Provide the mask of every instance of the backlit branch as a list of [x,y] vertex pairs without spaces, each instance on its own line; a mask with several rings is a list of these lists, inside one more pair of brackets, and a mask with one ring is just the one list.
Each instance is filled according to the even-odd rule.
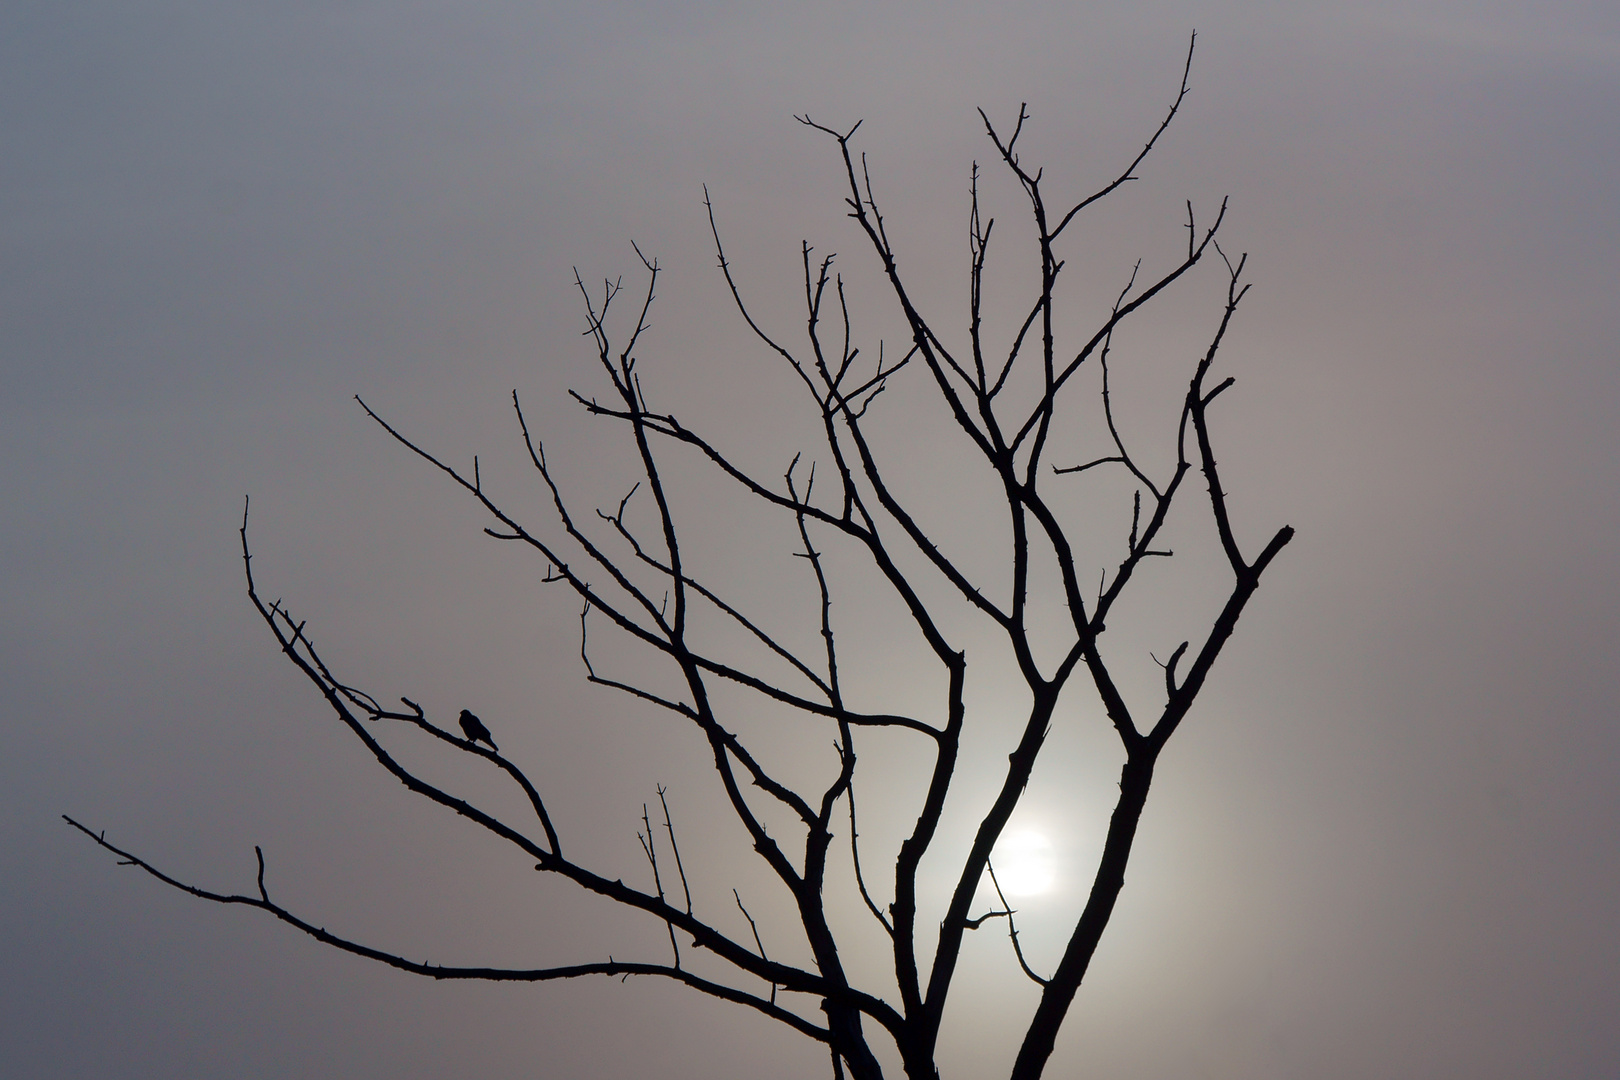
[[259,896],[217,893],[180,881],[133,854],[107,841],[104,833],[97,833],[65,814],[64,820],[120,859],[120,865],[135,866],[165,884],[204,900],[261,909],[325,945],[414,974],[440,980],[467,980],[509,982],[545,982],[597,975],[610,977],[653,976],[674,980],[714,997],[746,1005],[820,1042],[830,1041],[828,1031],[775,1004],[774,998],[764,999],[672,966],[612,960],[592,963],[529,969],[448,966],[408,960],[402,956],[365,946],[307,922],[270,899],[264,883],[264,858],[257,846]]
[[[877,282],[846,279],[847,261],[799,244],[804,308],[785,331],[750,306],[751,279],[730,260],[707,188],[703,200],[723,286],[775,378],[808,390],[816,446],[780,448],[781,477],[755,476],[726,442],[733,429],[702,433],[655,403],[664,372],[644,360],[661,267],[638,248],[645,289],[616,277],[591,286],[575,271],[599,390],[568,394],[634,452],[606,507],[578,514],[514,390],[511,406],[543,511],[533,524],[483,484],[478,454],[467,472],[359,404],[388,435],[473,497],[493,538],[533,557],[537,578],[572,596],[580,618],[579,655],[587,682],[616,692],[614,700],[667,719],[709,751],[702,773],[723,798],[732,821],[682,827],[705,844],[681,846],[664,783],[656,782],[662,825],[643,803],[637,837],[652,880],[638,889],[563,846],[551,789],[531,779],[469,711],[460,716],[463,739],[406,696],[394,708],[331,668],[286,604],[259,597],[243,518],[241,538],[248,597],[281,650],[387,775],[501,840],[530,866],[657,923],[672,949],[667,963],[607,961],[539,968],[447,967],[422,963],[327,932],[272,901],[260,852],[256,894],[215,893],[177,880],[68,819],[122,861],[200,899],[262,910],[329,946],[429,978],[536,982],[596,975],[654,975],[748,1007],[826,1045],[836,1078],[881,1080],[885,1069],[871,1039],[887,1037],[909,1080],[938,1080],[937,1047],[955,994],[967,935],[1003,918],[1019,969],[1039,989],[1010,1076],[1041,1077],[1119,897],[1160,752],[1190,711],[1267,568],[1294,534],[1282,526],[1252,559],[1245,555],[1217,457],[1212,408],[1235,383],[1216,369],[1220,350],[1249,284],[1218,242],[1227,207],[1201,222],[1187,202],[1185,253],[1146,273],[1141,259],[1097,300],[1103,316],[1077,326],[1067,312],[1077,216],[1135,178],[1189,95],[1192,41],[1173,102],[1138,153],[1102,186],[1074,200],[1029,161],[1030,111],[1022,105],[1009,133],[980,111],[996,174],[1015,180],[1034,232],[1024,268],[1005,270],[1008,242],[989,212],[977,162],[968,174],[966,327],[925,307],[902,268],[902,229],[891,234],[857,130],[797,119],[835,142],[843,208]],[[990,858],[1033,783],[1051,780],[1042,758],[1055,726],[1102,714],[1123,755],[1117,796],[1088,888],[1063,917],[1072,920],[1058,956],[1028,955]],[[1210,251],[1226,266],[1225,300],[1206,348],[1164,408],[1175,434],[1150,457],[1120,397],[1134,323],[1198,281]],[[1227,597],[1207,629],[1175,633],[1159,691],[1144,703],[1116,664],[1108,624],[1136,616],[1137,582],[1199,538],[1223,555]],[[683,501],[689,470],[718,480],[732,497],[792,525],[799,606],[787,620],[737,588],[693,522],[717,520],[714,507]],[[429,749],[481,757],[521,791],[527,804],[504,816],[484,808],[484,792],[424,780],[392,748],[426,736]],[[889,386],[923,397],[973,460],[971,475],[919,478],[920,469],[955,458],[932,445],[897,465],[893,447],[923,429],[896,415]],[[758,922],[735,887],[705,879],[705,855],[729,837],[770,871]],[[1100,549],[1084,496],[1105,473],[1134,491]],[[864,800],[876,789],[895,818],[863,838],[856,814],[857,761]],[[923,658],[902,670],[920,700],[890,710],[887,657]],[[855,901],[883,928],[890,970],[869,990],[871,932]],[[750,934],[724,933],[706,910],[728,887]],[[902,347],[866,335],[872,306],[904,324]],[[833,856],[839,799],[847,800],[850,873]],[[1065,390],[1090,360],[1099,371],[1100,400]],[[1048,447],[1077,445],[1089,456],[1047,469]],[[878,746],[911,773],[873,775]],[[1183,483],[1195,469],[1205,480],[1207,505]],[[998,904],[986,911],[978,898],[987,875]],[[780,958],[767,957],[761,920]],[[725,904],[720,923],[743,929]]]

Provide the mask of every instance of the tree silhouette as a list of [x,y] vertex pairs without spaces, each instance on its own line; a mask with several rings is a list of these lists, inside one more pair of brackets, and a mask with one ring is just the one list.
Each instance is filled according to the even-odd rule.
[[[646,286],[622,344],[609,327],[622,295],[618,282],[594,295],[576,275],[596,353],[612,392],[603,399],[573,395],[587,412],[623,426],[655,510],[656,536],[641,536],[625,513],[630,495],[591,525],[570,509],[514,392],[513,405],[527,454],[556,511],[550,527],[530,527],[485,489],[476,460],[470,477],[422,448],[361,402],[367,414],[400,443],[447,474],[494,518],[488,535],[530,549],[547,564],[545,580],[576,596],[586,679],[668,713],[706,742],[724,799],[793,908],[811,964],[769,960],[755,920],[732,890],[748,934],[725,929],[736,915],[696,904],[664,789],[658,789],[665,843],[644,807],[640,838],[652,887],[629,885],[563,842],[540,785],[497,749],[482,721],[463,709],[459,736],[406,697],[399,710],[338,678],[284,603],[264,601],[255,582],[244,514],[241,535],[249,598],[284,653],[385,770],[414,792],[490,831],[547,873],[666,927],[669,960],[604,960],[531,970],[427,965],[334,934],[276,903],[265,886],[261,852],[256,894],[221,894],[179,881],[68,818],[122,860],[202,899],[259,908],[328,945],[430,978],[541,981],[595,975],[660,977],[753,1009],[827,1046],[834,1076],[881,1077],[872,1038],[888,1039],[912,1080],[937,1077],[936,1046],[967,933],[1005,918],[1014,959],[1040,993],[1010,1073],[1015,1080],[1039,1077],[1116,902],[1159,754],[1187,714],[1268,566],[1293,535],[1285,526],[1247,558],[1232,524],[1213,448],[1210,408],[1234,380],[1213,374],[1218,351],[1245,292],[1244,258],[1230,259],[1216,241],[1227,206],[1201,227],[1187,203],[1185,255],[1157,278],[1139,285],[1139,262],[1099,323],[1075,345],[1060,350],[1056,286],[1065,265],[1057,245],[1078,215],[1131,180],[1185,100],[1191,48],[1176,97],[1159,128],[1117,178],[1081,200],[1049,207],[1042,172],[1024,165],[1018,148],[1028,114],[1022,108],[1009,134],[980,114],[996,158],[1024,190],[1033,222],[1039,280],[1009,339],[995,344],[983,327],[983,286],[994,221],[981,216],[977,165],[969,204],[970,298],[965,343],[930,321],[902,273],[854,133],[799,117],[840,154],[848,212],[880,270],[909,339],[902,356],[860,361],[844,279],[802,247],[806,328],[801,345],[769,333],[748,306],[705,195],[719,265],[743,321],[809,391],[822,435],[822,473],[796,456],[779,481],[753,476],[716,441],[650,405],[636,365],[660,267],[643,256]],[[1027,956],[990,859],[1040,760],[1062,694],[1093,693],[1124,750],[1118,793],[1095,874],[1056,962]],[[762,506],[791,519],[816,591],[817,655],[796,649],[738,600],[692,571],[667,477],[670,461],[701,462]],[[1007,588],[987,588],[923,524],[875,441],[885,414],[877,396],[905,369],[930,382],[960,437],[993,477],[1000,498],[982,514],[1005,515]],[[1213,536],[1231,574],[1229,593],[1201,641],[1176,644],[1162,663],[1162,695],[1149,704],[1129,704],[1104,654],[1105,627],[1150,559],[1166,559],[1165,526],[1192,471],[1202,472]],[[1129,447],[1110,392],[1109,367],[1116,331],[1212,254],[1225,271],[1225,302],[1188,379],[1165,468],[1156,469]],[[919,896],[919,867],[934,848],[961,769],[964,732],[991,719],[969,715],[966,653],[959,630],[963,610],[1000,637],[1020,677],[1021,720],[1005,767],[942,896]],[[838,576],[822,549],[834,543],[859,555],[906,613],[944,688],[943,699],[909,713],[865,710],[849,693],[839,660],[850,630],[832,618]],[[880,878],[858,851],[856,734],[878,727],[915,740],[927,759],[925,791]],[[834,737],[832,776],[813,790],[789,785],[753,753],[725,717],[738,688]],[[494,814],[401,764],[379,720],[414,729],[502,771],[526,798],[533,820]],[[1088,593],[1070,508],[1093,470],[1115,470],[1135,492],[1121,557]],[[892,984],[865,989],[847,974],[849,929],[828,905],[829,863],[845,816],[854,889],[891,951]],[[1047,460],[1049,438],[1081,370],[1100,372],[1095,423],[1110,450],[1090,460],[1058,466]],[[629,642],[655,652],[680,689],[652,677],[625,680],[599,672],[587,647],[589,627],[604,622]],[[693,623],[697,611],[730,622],[780,671],[712,648]],[[1032,592],[1046,579],[1058,581],[1068,623],[1058,631],[1029,619]],[[988,883],[1000,906],[974,916],[973,905]],[[937,935],[918,921],[924,903],[940,908]],[[790,835],[772,835],[784,812],[795,824]]]

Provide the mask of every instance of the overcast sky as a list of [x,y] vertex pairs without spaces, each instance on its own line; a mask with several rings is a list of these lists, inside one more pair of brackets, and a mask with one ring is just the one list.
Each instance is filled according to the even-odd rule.
[[[0,8],[0,961],[0,1045],[7,1075],[34,1077],[822,1077],[826,1057],[794,1034],[671,986],[605,981],[532,987],[435,984],[330,951],[258,912],[209,906],[122,867],[59,820],[65,812],[205,888],[250,891],[259,844],[277,897],[316,924],[433,962],[532,965],[662,954],[656,926],[604,914],[382,775],[281,657],[244,595],[237,532],[247,494],[260,590],[288,602],[352,684],[421,701],[441,723],[470,706],[546,785],[559,817],[609,874],[640,882],[640,805],[667,784],[713,905],[766,886],[734,835],[710,826],[715,787],[689,734],[583,683],[574,601],[538,581],[544,568],[485,537],[475,506],[364,418],[356,392],[429,447],[471,465],[536,523],[546,512],[510,415],[516,387],[580,510],[615,504],[634,477],[619,445],[564,395],[602,393],[572,281],[640,273],[632,241],[665,267],[642,368],[648,394],[773,476],[813,432],[793,383],[739,327],[710,247],[703,184],[761,316],[794,333],[801,239],[870,281],[871,264],[842,208],[835,146],[792,121],[795,112],[860,132],[902,261],[943,327],[965,327],[967,178],[978,158],[1008,264],[1027,257],[1018,191],[994,171],[976,107],[1009,124],[1028,101],[1024,153],[1059,199],[1101,186],[1130,160],[1172,100],[1189,33],[1199,31],[1189,99],[1141,175],[1069,238],[1075,334],[1138,258],[1162,267],[1184,240],[1185,200],[1204,218],[1230,195],[1224,235],[1255,281],[1222,358],[1237,380],[1217,429],[1241,535],[1252,553],[1283,522],[1297,529],[1160,769],[1117,914],[1060,1041],[1053,1075],[1119,1078],[1496,1080],[1620,1075],[1620,666],[1612,659],[1620,629],[1620,322],[1620,14],[1600,3],[980,4],[33,2]],[[1035,966],[1051,967],[1105,823],[1118,763],[1096,708],[1067,711],[1021,824],[1050,843],[1055,886],[1024,905]],[[707,563],[770,612],[792,612],[790,536],[752,525],[696,478],[682,488]],[[1004,1072],[1029,993],[998,935],[970,947],[975,1004],[953,1014],[946,1077]],[[955,485],[923,396],[899,387],[884,407],[899,468],[967,559],[993,558],[994,538]],[[1145,428],[1219,310],[1223,282],[1204,272],[1133,338]],[[865,686],[902,697],[919,676],[874,614]],[[1187,534],[1190,591],[1162,590],[1149,614],[1173,627],[1201,616],[1195,519]],[[877,289],[855,291],[870,336],[899,340]],[[979,683],[987,760],[998,753],[994,680]],[[872,834],[906,792],[871,779]],[[481,774],[444,767],[446,780],[483,793]]]

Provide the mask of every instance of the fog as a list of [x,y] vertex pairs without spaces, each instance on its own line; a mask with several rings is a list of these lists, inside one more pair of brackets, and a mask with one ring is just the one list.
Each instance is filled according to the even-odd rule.
[[[801,241],[839,255],[865,342],[905,340],[841,193],[836,145],[793,119],[854,125],[911,288],[952,334],[966,329],[968,170],[978,160],[1002,260],[987,320],[998,333],[1021,318],[1030,226],[975,109],[1008,126],[1029,103],[1020,149],[1058,200],[1102,187],[1134,157],[1172,100],[1190,32],[1199,32],[1188,101],[1138,175],[1066,236],[1069,337],[1094,324],[1135,264],[1165,268],[1185,243],[1186,201],[1204,222],[1230,197],[1221,240],[1255,282],[1226,341],[1216,438],[1240,538],[1250,556],[1285,522],[1297,529],[1159,767],[1121,902],[1060,1039],[1049,1075],[1137,1079],[1603,1076],[1619,1071],[1620,733],[1616,728],[1617,480],[1620,18],[1601,5],[1298,5],[826,4],[812,11],[737,4],[14,4],[0,14],[0,548],[4,553],[0,779],[0,1038],[8,1074],[31,1077],[824,1077],[824,1050],[754,1014],[651,979],[496,985],[431,982],[330,950],[259,912],[203,903],[127,867],[63,823],[66,813],[182,879],[223,892],[252,892],[259,844],[275,899],[332,932],[433,963],[529,966],[668,955],[662,927],[598,904],[387,777],[283,657],[246,598],[238,533],[246,496],[258,588],[288,604],[342,678],[385,700],[412,697],[442,726],[470,707],[544,788],[561,830],[609,876],[647,885],[636,831],[665,784],[704,908],[740,935],[735,886],[784,960],[805,950],[719,791],[700,737],[584,678],[577,601],[543,582],[545,563],[486,536],[477,504],[366,418],[353,396],[484,484],[535,526],[557,531],[511,412],[514,388],[576,513],[615,506],[637,477],[623,434],[567,397],[606,394],[574,279],[646,287],[633,243],[663,268],[639,367],[647,396],[771,479],[817,437],[802,385],[747,333],[716,266],[703,186],[750,304],[769,327],[802,337]],[[1047,839],[1054,884],[1019,901],[1024,946],[1038,970],[1055,964],[1101,842],[1118,775],[1118,747],[1093,699],[1074,693],[1015,824]],[[1008,580],[994,496],[913,369],[872,406],[883,449],[927,523],[993,589]],[[790,522],[750,508],[692,458],[671,454],[671,483],[701,569],[813,649],[816,604]],[[1179,392],[1225,297],[1222,274],[1205,265],[1122,344],[1121,407],[1163,468]],[[970,940],[941,1058],[946,1078],[1004,1073],[1035,994],[996,928]],[[1163,650],[1198,632],[1219,601],[1219,554],[1194,514],[1117,647],[1130,689],[1151,700]],[[850,550],[829,553],[850,623],[850,680],[869,700],[938,708],[938,676]],[[974,758],[941,842],[957,851],[988,794],[1019,706],[983,626],[957,615],[973,658]],[[903,740],[884,732],[863,742],[862,857],[879,864],[914,812],[916,776]],[[793,742],[741,709],[784,769],[819,777],[832,765],[831,728]],[[517,805],[475,765],[408,750],[434,776],[501,807]],[[839,867],[858,971],[881,984],[879,939]],[[648,659],[592,624],[592,661],[639,678]],[[1129,503],[1099,495],[1100,537],[1124,535]],[[1078,456],[1094,428],[1057,435]]]

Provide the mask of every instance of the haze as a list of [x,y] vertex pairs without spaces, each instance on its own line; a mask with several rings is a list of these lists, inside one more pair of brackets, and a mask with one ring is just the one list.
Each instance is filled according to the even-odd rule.
[[[801,239],[858,273],[865,253],[842,211],[834,148],[792,120],[857,121],[891,228],[945,324],[965,326],[967,169],[992,162],[975,107],[1006,123],[1030,103],[1024,153],[1067,193],[1096,188],[1132,158],[1171,100],[1189,32],[1200,32],[1191,97],[1137,181],[1091,219],[1068,256],[1100,298],[1131,266],[1183,244],[1184,199],[1206,216],[1229,194],[1228,249],[1249,252],[1254,290],[1227,345],[1223,461],[1250,546],[1286,521],[1299,537],[1269,573],[1204,697],[1162,761],[1121,905],[1064,1032],[1050,1075],[1106,1078],[1507,1080],[1620,1075],[1619,560],[1620,14],[1601,4],[847,4],[43,3],[15,0],[0,13],[0,710],[0,1072],[19,1077],[821,1077],[820,1048],[673,986],[607,981],[535,987],[431,984],[328,950],[257,913],[207,906],[116,864],[59,820],[66,812],[199,885],[245,891],[261,844],[277,898],[320,924],[439,963],[556,962],[659,949],[659,930],[535,884],[533,871],[380,775],[279,655],[244,597],[237,534],[246,494],[260,589],[288,602],[346,676],[381,697],[413,696],[445,723],[470,706],[509,752],[550,770],[561,816],[626,876],[644,873],[634,833],[658,782],[695,835],[710,804],[698,746],[583,682],[574,602],[541,586],[538,567],[485,537],[472,505],[363,417],[355,394],[544,518],[509,411],[517,387],[582,509],[615,504],[629,484],[612,439],[564,395],[600,391],[572,281],[638,273],[632,240],[666,268],[645,359],[647,392],[778,473],[806,428],[794,386],[746,339],[715,267],[701,200],[707,182],[730,250],[764,316],[793,331]],[[1086,876],[1116,768],[1076,733],[1019,822],[1050,842],[1051,888],[1023,899],[1034,964],[1053,956],[1043,917]],[[1141,344],[1172,383],[1220,296],[1207,275]],[[784,543],[715,526],[712,557],[733,563],[743,594],[774,600]],[[956,1024],[949,1076],[995,1075],[1010,1055],[1005,1013],[989,1007]],[[972,977],[1027,994],[1000,929],[974,943]],[[715,839],[708,883],[717,897],[753,872]],[[988,188],[1015,258],[1018,194],[997,177]],[[984,538],[967,519],[952,526],[966,551]]]

